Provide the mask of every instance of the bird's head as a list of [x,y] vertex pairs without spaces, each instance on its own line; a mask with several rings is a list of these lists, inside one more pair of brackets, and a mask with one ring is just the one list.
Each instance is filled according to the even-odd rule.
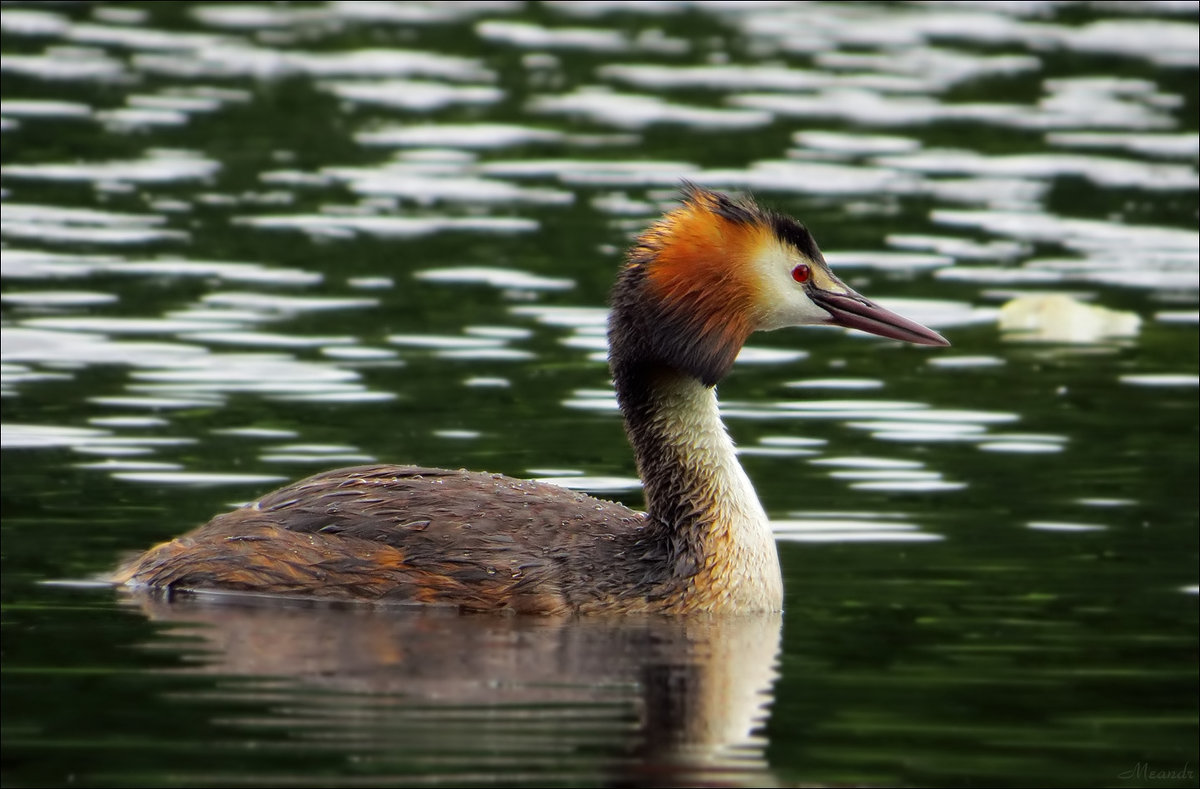
[[624,351],[640,361],[663,364],[682,370],[711,386],[724,376],[751,332],[803,325],[839,325],[902,341],[926,345],[949,345],[940,334],[872,303],[834,276],[808,229],[794,219],[762,208],[748,198],[734,198],[687,183],[682,188],[683,202],[642,233],[631,250],[614,291],[610,343],[613,352]]

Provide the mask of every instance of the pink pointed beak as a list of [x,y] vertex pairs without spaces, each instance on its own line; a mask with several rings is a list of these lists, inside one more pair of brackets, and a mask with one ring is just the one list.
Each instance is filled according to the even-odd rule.
[[880,336],[916,344],[935,346],[950,346],[949,342],[939,334],[917,323],[881,307],[852,291],[842,294],[812,288],[809,292],[811,300],[831,315],[829,323],[849,328],[857,329]]

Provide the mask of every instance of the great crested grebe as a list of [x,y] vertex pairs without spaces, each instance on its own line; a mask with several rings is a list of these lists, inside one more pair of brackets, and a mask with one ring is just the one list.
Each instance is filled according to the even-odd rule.
[[753,331],[800,325],[838,325],[921,345],[949,345],[941,335],[876,305],[854,292],[831,272],[809,231],[795,220],[739,199],[684,183],[682,204],[643,232],[631,248],[611,294],[608,364],[644,488],[647,513],[543,483],[485,473],[406,466],[374,465],[328,471],[280,489],[137,557],[114,574],[116,583],[180,590],[230,590],[327,598],[452,604],[469,611],[505,610],[525,613],[777,611],[782,607],[782,578],[769,522],[720,419],[714,390]]

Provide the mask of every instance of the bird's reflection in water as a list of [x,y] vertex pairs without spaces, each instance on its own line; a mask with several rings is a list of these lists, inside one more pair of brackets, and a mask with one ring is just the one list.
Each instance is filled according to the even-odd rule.
[[[256,680],[231,684],[258,708],[252,720],[234,717],[236,724],[286,729],[293,740],[343,752],[358,765],[369,760],[376,775],[436,773],[436,782],[578,782],[638,786],[770,784],[761,731],[769,712],[780,641],[781,617],[777,614],[723,616],[575,618],[469,616],[429,607],[376,607],[217,595],[177,595],[172,601],[151,593],[131,593],[127,598],[153,620],[167,624],[161,645],[195,647],[189,672]],[[231,683],[221,683],[219,695],[227,697]]]

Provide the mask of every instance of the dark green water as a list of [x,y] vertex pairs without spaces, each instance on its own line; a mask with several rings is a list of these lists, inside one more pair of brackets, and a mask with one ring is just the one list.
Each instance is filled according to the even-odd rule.
[[[3,783],[7,785],[631,785],[1196,786],[1198,769],[1198,214],[1197,5],[1135,4],[500,4],[4,4],[2,23],[2,529]],[[948,336],[952,349],[910,348],[838,330],[792,330],[756,336],[720,390],[731,432],[778,533],[787,597],[783,619],[546,621],[214,599],[162,603],[82,583],[136,552],[295,477],[372,460],[469,468],[554,479],[637,506],[642,501],[603,363],[604,298],[628,239],[672,202],[680,178],[742,192],[804,220],[848,284]],[[1040,333],[1013,333],[1011,299],[1059,293],[1125,316],[1051,303]]]

